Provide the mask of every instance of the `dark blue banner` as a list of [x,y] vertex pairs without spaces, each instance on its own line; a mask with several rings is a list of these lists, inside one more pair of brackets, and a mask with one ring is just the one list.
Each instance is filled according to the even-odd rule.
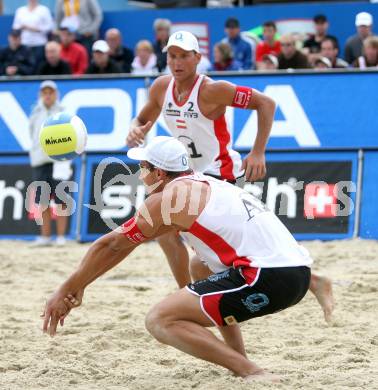
[[[244,188],[263,201],[269,209],[275,212],[297,239],[334,239],[351,238],[354,230],[355,212],[355,198],[357,174],[357,153],[348,152],[330,153],[267,153],[267,176],[265,180],[257,183],[245,183]],[[138,166],[123,154],[115,154],[110,158],[104,154],[88,155],[85,181],[84,204],[80,229],[80,237],[82,241],[90,241],[114,229],[131,217],[144,200],[145,192],[143,184],[138,178]]]

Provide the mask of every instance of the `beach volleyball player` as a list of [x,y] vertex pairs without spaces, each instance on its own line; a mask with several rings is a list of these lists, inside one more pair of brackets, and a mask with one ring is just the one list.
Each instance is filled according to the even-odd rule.
[[[241,334],[235,336],[236,325],[240,322],[280,311],[296,304],[305,296],[310,283],[310,265],[312,261],[306,249],[299,245],[274,213],[270,211],[256,198],[241,188],[191,170],[188,163],[189,157],[185,148],[177,139],[170,137],[156,137],[144,148],[133,148],[128,151],[129,158],[141,161],[141,177],[150,195],[135,215],[116,230],[104,236],[93,243],[77,269],[59,288],[48,301],[45,308],[43,329],[51,335],[55,334],[59,320],[65,317],[71,308],[80,303],[85,289],[90,283],[123,260],[139,245],[169,232],[180,232],[213,274],[207,278],[189,283],[187,287],[175,292],[153,307],[146,316],[146,327],[157,340],[199,358],[227,368],[238,376],[250,379],[263,378],[272,379],[271,375],[247,358]],[[224,336],[225,344],[206,327],[218,326]]]
[[[233,183],[244,174],[245,181],[254,181],[263,179],[266,173],[265,150],[274,118],[275,102],[264,94],[245,86],[237,86],[225,81],[213,81],[209,77],[198,74],[196,69],[201,57],[198,42],[194,35],[186,31],[180,31],[171,35],[166,48],[168,65],[172,74],[158,77],[150,88],[148,101],[136,118],[132,120],[127,140],[128,147],[133,147],[142,144],[146,135],[161,113],[172,135],[183,143],[187,150],[194,170]],[[226,106],[257,111],[258,119],[257,135],[253,147],[243,162],[238,152],[232,149],[231,135],[225,119]],[[178,235],[171,233],[158,237],[159,243],[166,255],[174,277],[181,288],[190,282],[188,252]],[[333,308],[332,287],[329,279],[313,274],[310,288],[315,294],[322,307],[327,321],[330,319]],[[192,274],[196,272],[195,268],[200,262],[198,258],[193,258],[190,266]]]

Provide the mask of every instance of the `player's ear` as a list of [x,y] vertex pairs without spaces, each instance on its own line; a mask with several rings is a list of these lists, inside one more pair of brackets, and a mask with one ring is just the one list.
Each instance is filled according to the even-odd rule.
[[157,178],[160,179],[160,180],[165,178],[166,176],[166,172],[163,170],[159,168],[155,168],[157,173]]

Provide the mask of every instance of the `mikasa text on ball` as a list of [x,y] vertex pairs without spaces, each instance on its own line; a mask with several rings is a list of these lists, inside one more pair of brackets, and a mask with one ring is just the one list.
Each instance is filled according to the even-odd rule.
[[45,153],[52,159],[60,161],[73,159],[84,151],[87,140],[87,130],[82,120],[77,116],[62,112],[49,117],[44,123],[41,129],[39,137],[40,143]]

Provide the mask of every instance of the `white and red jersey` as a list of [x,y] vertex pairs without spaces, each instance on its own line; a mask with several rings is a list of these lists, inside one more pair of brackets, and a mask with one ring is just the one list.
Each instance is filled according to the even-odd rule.
[[241,168],[241,158],[238,152],[233,150],[231,136],[224,115],[215,120],[211,120],[207,118],[201,113],[198,102],[200,88],[205,76],[200,74],[196,80],[189,95],[185,101],[181,103],[176,100],[174,95],[175,81],[173,77],[167,88],[162,110],[163,115],[166,123],[173,136],[181,141],[185,146],[191,159],[191,165],[194,171],[208,173],[212,175],[218,176],[224,179],[233,180],[242,175]]
[[309,265],[313,262],[307,250],[299,244],[275,214],[267,209],[264,204],[248,192],[231,184],[200,174],[178,177],[174,180],[193,180],[207,182],[210,186],[211,192],[209,200],[204,209],[190,228],[186,231],[180,232],[185,240],[214,273],[221,272],[231,267],[243,266],[261,268],[273,268]]

